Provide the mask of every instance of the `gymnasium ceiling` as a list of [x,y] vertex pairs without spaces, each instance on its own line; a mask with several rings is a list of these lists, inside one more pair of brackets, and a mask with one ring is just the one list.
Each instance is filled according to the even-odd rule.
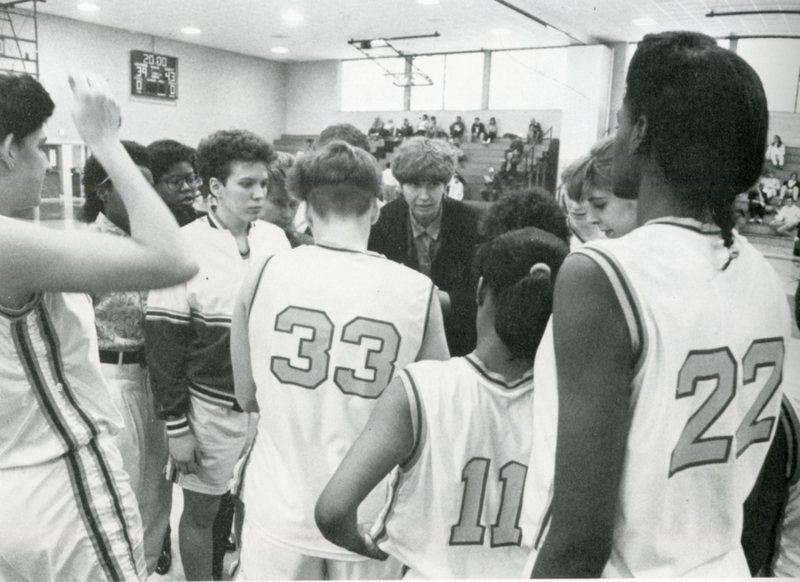
[[[750,10],[800,10],[800,0],[437,0],[267,0],[48,0],[38,5],[41,12],[275,60],[310,60],[360,58],[361,54],[346,42],[351,39],[373,39],[439,33],[440,37],[392,41],[398,50],[408,53],[423,53],[530,47],[603,42],[638,41],[645,33],[671,29],[685,29],[701,31],[716,37],[751,35],[800,35],[800,14],[706,17],[706,13]],[[556,28],[545,27],[508,6],[518,8]],[[88,12],[78,9],[79,4],[93,3],[99,10]],[[286,47],[287,54],[274,54],[273,47]],[[181,30],[192,26],[201,32],[192,35]]]

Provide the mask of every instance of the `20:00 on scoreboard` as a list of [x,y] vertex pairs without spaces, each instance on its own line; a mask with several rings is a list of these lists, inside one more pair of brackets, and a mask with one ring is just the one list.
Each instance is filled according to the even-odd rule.
[[177,90],[178,86],[177,80],[178,58],[174,57],[136,50],[131,50],[131,95],[172,100],[176,100],[178,96]]

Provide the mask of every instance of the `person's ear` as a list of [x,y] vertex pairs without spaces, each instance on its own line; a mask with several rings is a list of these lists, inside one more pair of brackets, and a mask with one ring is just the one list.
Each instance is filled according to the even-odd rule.
[[0,159],[6,166],[9,170],[13,170],[16,160],[17,153],[14,141],[14,133],[9,133],[2,141],[0,144]]
[[209,181],[209,190],[219,201],[221,198],[225,187],[222,181],[215,177],[211,177]]

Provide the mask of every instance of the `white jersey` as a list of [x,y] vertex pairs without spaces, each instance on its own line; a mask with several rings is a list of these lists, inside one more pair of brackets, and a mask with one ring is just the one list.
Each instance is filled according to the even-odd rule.
[[[299,247],[271,258],[264,267],[252,299],[248,322],[252,369],[260,411],[259,432],[251,453],[244,484],[246,520],[265,537],[298,553],[333,559],[356,560],[365,559],[324,540],[313,517],[315,504],[324,487],[367,422],[377,400],[396,372],[415,360],[421,348],[434,288],[429,278],[377,254],[319,245]],[[359,522],[371,525],[381,508],[385,487],[379,485],[360,507]]]
[[795,327],[790,347],[791,356],[787,358],[787,363],[784,375],[784,397],[782,405],[782,420],[787,440],[787,460],[786,475],[789,484],[787,497],[777,539],[777,550],[771,574],[779,577],[800,578],[800,358],[796,357],[800,350],[800,338]]
[[86,294],[39,293],[26,305],[19,309],[0,308],[0,464],[0,469],[29,466],[53,460],[86,445],[102,432],[117,432],[121,426],[121,417],[113,403],[105,380],[100,369],[98,346],[91,299]]
[[521,508],[527,473],[536,469],[526,465],[531,453],[533,414],[533,377],[531,372],[511,383],[486,370],[478,358],[472,355],[443,362],[424,361],[410,365],[401,374],[410,406],[415,437],[414,448],[407,461],[392,473],[389,499],[371,533],[382,549],[405,564],[411,578],[518,578],[532,547],[536,524],[524,518],[528,513]]
[[648,223],[620,239],[591,242],[578,251],[595,262],[607,274],[626,319],[636,360],[630,398],[631,419],[617,508],[612,551],[604,577],[750,576],[741,545],[743,504],[753,487],[772,439],[781,402],[781,378],[790,325],[785,306],[783,286],[763,256],[738,234],[734,244],[740,254],[723,269],[729,255],[717,230],[693,220],[667,218]]

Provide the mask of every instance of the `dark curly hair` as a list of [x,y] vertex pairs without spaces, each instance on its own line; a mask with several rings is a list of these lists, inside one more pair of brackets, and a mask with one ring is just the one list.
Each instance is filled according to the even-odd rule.
[[315,149],[320,149],[333,141],[343,141],[355,147],[358,147],[368,152],[370,151],[369,141],[366,135],[352,124],[346,123],[342,123],[326,127],[320,134],[315,144]]
[[273,149],[268,142],[248,130],[220,130],[203,139],[199,144],[196,156],[196,169],[202,178],[204,183],[208,188],[211,177],[217,178],[220,182],[225,183],[229,177],[232,163],[237,162],[262,162],[268,166],[276,157]]
[[333,141],[321,149],[300,157],[289,171],[286,182],[287,191],[301,200],[307,201],[311,208],[322,216],[326,216],[332,213],[339,215],[362,215],[367,212],[381,191],[381,173],[377,162],[373,156],[361,148],[353,146],[343,141]]
[[767,102],[761,81],[751,66],[735,53],[719,47],[713,38],[696,32],[666,32],[646,35],[639,45],[631,61],[627,76],[627,89],[624,102],[632,121],[644,117],[647,123],[645,136],[637,155],[652,159],[662,171],[666,181],[684,197],[687,205],[710,210],[714,220],[721,229],[726,247],[732,246],[734,221],[732,208],[736,195],[749,189],[758,180],[767,144],[768,120]]
[[153,175],[154,183],[158,183],[161,179],[169,170],[173,165],[183,162],[188,162],[193,168],[195,165],[195,159],[196,153],[195,149],[174,140],[168,139],[163,139],[152,142],[147,146],[151,159],[151,171]]
[[41,127],[53,113],[55,105],[49,94],[37,80],[29,75],[9,74],[2,73],[0,77],[0,139],[4,139],[9,134],[14,134],[14,140],[18,142]]
[[[476,276],[483,278],[484,289],[493,291],[495,310],[495,330],[514,358],[532,361],[552,312],[554,282],[559,269],[569,251],[568,244],[557,236],[533,226],[503,234],[483,244],[477,249],[474,263]],[[531,268],[538,263],[545,263],[551,273],[536,271],[531,274]]]
[[564,211],[555,201],[550,193],[543,188],[536,187],[526,190],[512,192],[506,195],[494,204],[482,220],[479,228],[482,235],[487,239],[492,239],[504,233],[526,227],[533,226],[549,232],[568,243],[570,236],[570,231]]
[[[85,202],[79,215],[79,221],[90,223],[94,221],[103,209],[103,204],[100,198],[100,193],[102,186],[108,175],[106,171],[93,154],[86,161],[83,170],[82,182],[85,195]],[[123,140],[122,143],[128,154],[136,165],[151,168],[151,159],[149,149],[137,142]]]

